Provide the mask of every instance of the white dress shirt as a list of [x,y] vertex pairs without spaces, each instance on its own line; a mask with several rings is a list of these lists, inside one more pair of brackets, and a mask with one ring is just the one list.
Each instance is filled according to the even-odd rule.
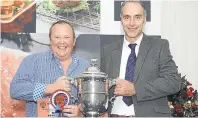
[[[128,106],[124,103],[122,99],[123,97],[124,96],[119,96],[115,99],[111,114],[114,114],[128,116],[135,115],[134,106],[133,104],[129,106]],[[131,52],[131,49],[127,46],[131,43],[127,41],[125,37],[124,38],[122,52],[121,60],[120,69],[119,78],[121,79],[125,79],[126,66],[127,64],[128,58]],[[135,48],[136,57],[137,57],[141,41],[142,41],[143,33],[136,42],[133,42],[137,44]]]

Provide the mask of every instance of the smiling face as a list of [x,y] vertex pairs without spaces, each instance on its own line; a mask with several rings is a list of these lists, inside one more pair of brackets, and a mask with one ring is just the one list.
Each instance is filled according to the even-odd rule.
[[56,56],[62,61],[63,61],[71,57],[74,45],[75,45],[75,39],[73,34],[74,34],[72,29],[70,25],[68,24],[56,24],[52,27],[51,31],[50,42],[50,46],[55,56]]
[[143,8],[139,3],[135,2],[130,2],[126,3],[122,9],[121,20],[122,25],[125,33],[126,38],[129,42],[133,42],[137,40],[140,36],[142,33],[143,27],[145,23],[146,20],[145,19],[144,9]]

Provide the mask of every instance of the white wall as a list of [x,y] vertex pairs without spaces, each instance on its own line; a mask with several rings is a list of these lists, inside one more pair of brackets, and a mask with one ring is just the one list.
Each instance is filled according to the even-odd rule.
[[198,88],[198,51],[198,1],[164,1],[162,2],[161,27],[161,31],[162,37],[168,39],[170,43],[170,46],[172,54],[179,68],[179,71],[183,74],[181,75],[186,75],[186,77],[193,85],[197,90]]

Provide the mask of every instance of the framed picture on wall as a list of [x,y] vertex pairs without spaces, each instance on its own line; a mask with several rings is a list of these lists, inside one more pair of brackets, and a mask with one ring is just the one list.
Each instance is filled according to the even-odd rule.
[[2,6],[5,6],[0,8],[1,10],[0,24],[1,26],[1,32],[16,33],[14,32],[27,33],[35,33],[36,31],[36,1],[34,0],[29,1],[31,2],[26,2],[23,0],[18,0],[17,2],[13,0],[7,0],[7,2],[2,2]]

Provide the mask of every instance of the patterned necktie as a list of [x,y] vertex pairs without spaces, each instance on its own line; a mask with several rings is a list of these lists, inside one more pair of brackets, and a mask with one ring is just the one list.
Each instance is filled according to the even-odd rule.
[[[133,83],[134,73],[135,66],[136,60],[135,48],[136,44],[130,44],[128,45],[131,50],[131,54],[129,55],[126,67],[125,80],[127,80]],[[129,105],[133,104],[132,96],[123,96],[123,100],[127,106],[131,106]]]

